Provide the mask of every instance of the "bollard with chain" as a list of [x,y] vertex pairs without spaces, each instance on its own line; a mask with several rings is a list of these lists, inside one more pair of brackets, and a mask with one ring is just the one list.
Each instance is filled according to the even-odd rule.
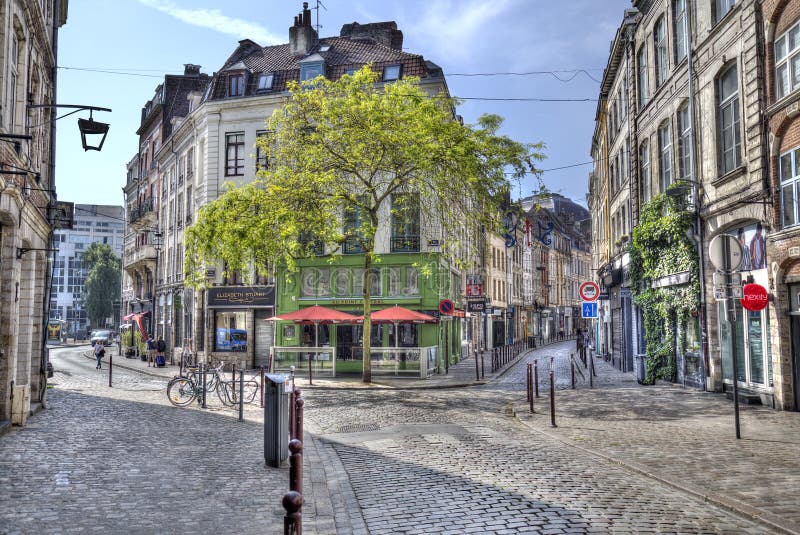
[[556,428],[555,411],[555,392],[554,369],[554,357],[550,356],[550,404],[551,426]]

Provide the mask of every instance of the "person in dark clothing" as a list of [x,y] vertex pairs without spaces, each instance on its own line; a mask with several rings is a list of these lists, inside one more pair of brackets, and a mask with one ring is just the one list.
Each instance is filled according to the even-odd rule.
[[101,341],[95,344],[94,350],[94,354],[96,358],[97,362],[96,369],[101,369],[101,363],[105,353],[104,345]]
[[157,354],[156,359],[156,365],[160,367],[165,365],[165,356],[166,344],[162,337],[159,337],[156,343],[156,350]]

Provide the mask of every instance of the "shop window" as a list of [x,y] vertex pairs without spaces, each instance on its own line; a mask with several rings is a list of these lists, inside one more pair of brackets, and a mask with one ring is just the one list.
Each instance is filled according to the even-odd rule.
[[247,346],[246,312],[215,312],[215,343],[214,350],[224,352],[247,352]]

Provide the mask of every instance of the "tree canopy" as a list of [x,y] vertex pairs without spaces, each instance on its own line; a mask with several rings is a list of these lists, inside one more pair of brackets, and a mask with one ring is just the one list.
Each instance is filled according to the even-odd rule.
[[[201,209],[197,222],[188,229],[186,243],[186,283],[196,287],[205,285],[205,267],[223,260],[227,270],[255,271],[266,275],[275,264],[294,272],[298,258],[306,257],[316,243],[338,248],[348,243],[363,251],[365,274],[376,260],[375,239],[378,227],[394,217],[412,215],[430,227],[438,227],[441,236],[453,236],[469,222],[489,230],[501,230],[501,207],[509,200],[512,182],[533,171],[533,162],[542,159],[542,145],[522,144],[498,133],[503,119],[493,115],[481,117],[476,125],[462,124],[454,114],[456,102],[444,93],[429,94],[429,86],[412,77],[381,85],[377,74],[369,66],[333,82],[322,77],[300,84],[290,82],[287,102],[268,119],[268,136],[258,139],[259,149],[268,155],[268,165],[253,182],[237,187],[230,185],[221,197]],[[364,291],[364,354],[369,356],[370,322],[370,287],[366,279]],[[364,381],[370,380],[369,359],[364,359]]]
[[115,254],[112,248],[108,245],[95,242],[91,244],[82,255],[82,261],[87,270],[83,299],[90,325],[97,326],[102,326],[105,319],[113,314],[113,303],[120,300],[121,292],[121,260]]

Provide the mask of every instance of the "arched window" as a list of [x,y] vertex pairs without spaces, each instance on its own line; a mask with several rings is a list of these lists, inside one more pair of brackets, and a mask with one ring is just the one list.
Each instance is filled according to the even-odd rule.
[[741,142],[740,119],[738,89],[738,70],[735,63],[722,73],[718,80],[719,107],[718,111],[719,125],[720,174],[724,175],[741,165]]

